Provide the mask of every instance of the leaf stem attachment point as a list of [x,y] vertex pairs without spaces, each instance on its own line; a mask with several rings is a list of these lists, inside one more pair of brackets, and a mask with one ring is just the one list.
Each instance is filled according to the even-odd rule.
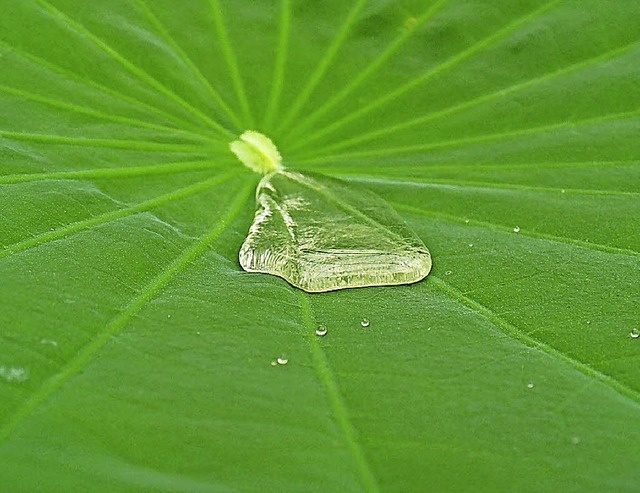
[[284,169],[282,163],[282,158],[275,144],[265,135],[256,131],[248,130],[243,133],[238,139],[229,143],[229,148],[244,165],[255,172],[262,174],[266,174]]

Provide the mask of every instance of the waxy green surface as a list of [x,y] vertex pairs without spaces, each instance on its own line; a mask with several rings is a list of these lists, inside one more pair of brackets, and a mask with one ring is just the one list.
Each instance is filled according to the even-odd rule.
[[[14,492],[443,491],[638,491],[640,483],[640,340],[629,335],[639,326],[640,104],[640,5],[636,0],[494,1],[338,1],[0,0],[0,489]],[[237,256],[253,220],[258,175],[243,167],[227,146],[249,128],[271,137],[290,172],[316,172],[362,184],[388,202],[427,246],[433,258],[433,272],[418,284],[306,294],[278,277],[243,272]]]

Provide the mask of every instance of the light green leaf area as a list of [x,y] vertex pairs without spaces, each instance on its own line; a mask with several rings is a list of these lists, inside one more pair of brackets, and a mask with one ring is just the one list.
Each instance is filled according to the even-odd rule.
[[257,189],[258,209],[248,235],[240,250],[239,261],[243,269],[250,272],[262,272],[277,275],[307,292],[324,292],[347,288],[409,284],[423,279],[431,269],[431,257],[423,242],[404,223],[391,207],[373,193],[337,179],[313,174],[283,171],[266,175],[260,182]]
[[[270,1],[172,0],[0,0],[0,490],[13,492],[440,491],[637,491],[640,487],[640,339],[629,336],[640,324],[640,165],[640,3],[635,0],[493,1],[431,0]],[[254,193],[260,177],[239,163],[227,145],[248,129],[271,137],[291,172],[316,172],[356,182],[385,199],[430,249],[434,272],[416,284],[306,294],[276,276],[245,273],[237,257],[254,217]],[[324,337],[314,335],[319,324],[328,327]]]

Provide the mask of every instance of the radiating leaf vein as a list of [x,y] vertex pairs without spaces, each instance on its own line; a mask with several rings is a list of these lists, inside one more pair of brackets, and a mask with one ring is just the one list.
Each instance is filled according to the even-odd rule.
[[187,197],[218,185],[231,178],[236,172],[229,172],[197,183],[145,201],[135,205],[122,208],[99,215],[58,228],[53,231],[48,231],[11,245],[6,246],[0,253],[1,258],[66,237],[72,234],[124,217],[149,210],[164,204]]
[[571,366],[583,374],[606,385],[619,394],[629,399],[636,407],[640,407],[640,392],[603,373],[589,365],[566,354],[543,342],[532,337],[528,334],[507,321],[491,309],[469,297],[449,283],[436,276],[430,276],[431,281],[447,294],[490,321],[503,333],[521,342],[526,346],[543,351],[551,357]]
[[231,203],[227,212],[214,226],[208,233],[188,247],[170,263],[143,289],[134,297],[118,316],[108,323],[102,331],[88,344],[79,350],[74,357],[67,362],[58,373],[54,374],[25,401],[4,424],[0,429],[0,445],[10,437],[14,430],[24,423],[31,415],[57,391],[86,367],[100,350],[114,337],[124,329],[127,325],[145,306],[149,302],[159,295],[162,291],[174,278],[207,250],[214,239],[220,235],[231,223],[245,205],[252,191],[252,185],[250,181]]

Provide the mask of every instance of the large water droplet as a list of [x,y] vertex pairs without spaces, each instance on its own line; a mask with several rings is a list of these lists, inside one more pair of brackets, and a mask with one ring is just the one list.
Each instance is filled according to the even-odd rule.
[[370,322],[368,318],[363,318],[360,323],[362,327],[368,327],[370,324]]
[[284,357],[278,357],[276,361],[278,365],[286,365],[288,363],[288,359]]
[[516,233],[520,232],[520,228],[519,226],[515,226],[513,229],[514,232]]
[[527,388],[531,389],[535,387],[533,386],[535,386],[533,382],[529,382],[527,385]]
[[327,327],[325,325],[322,325],[318,326],[315,332],[316,335],[321,337],[326,335],[328,330],[327,331]]
[[258,207],[252,225],[239,253],[240,266],[246,271],[267,273],[282,277],[294,286],[309,292],[320,292],[359,287],[410,284],[423,279],[431,270],[431,257],[423,242],[388,204],[372,192],[343,181],[319,175],[281,171],[266,175],[258,185],[257,194]]
[[633,328],[630,333],[630,337],[636,339],[640,337],[640,330],[636,328]]

